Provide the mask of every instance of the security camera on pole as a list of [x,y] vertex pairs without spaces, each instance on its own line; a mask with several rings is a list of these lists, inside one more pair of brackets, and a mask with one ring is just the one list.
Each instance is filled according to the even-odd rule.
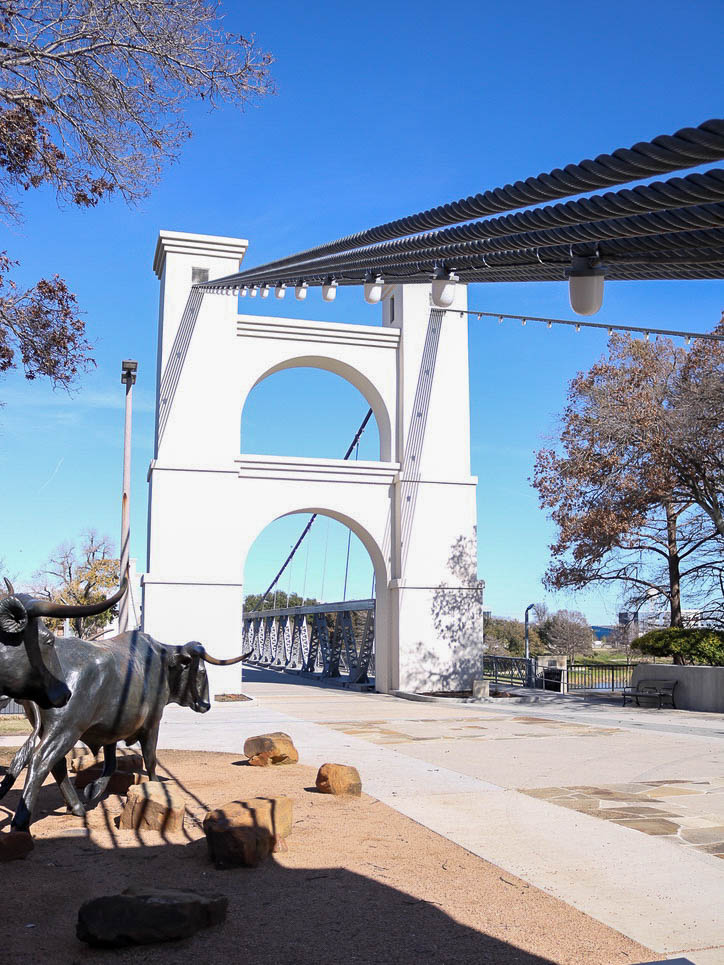
[[[130,473],[131,451],[132,401],[132,388],[136,380],[137,362],[132,360],[123,360],[122,365],[121,381],[126,387],[124,439],[122,511],[120,557],[120,580],[127,576],[129,567],[130,519]],[[129,601],[131,590],[129,585],[129,591],[123,595],[119,605],[119,634],[128,630]]]

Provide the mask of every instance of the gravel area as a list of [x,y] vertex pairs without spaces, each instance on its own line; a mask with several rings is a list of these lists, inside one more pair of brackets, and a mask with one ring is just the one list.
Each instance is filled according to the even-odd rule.
[[[188,802],[185,832],[163,838],[159,832],[120,831],[114,826],[124,798],[111,795],[83,820],[66,814],[57,788],[50,782],[42,791],[39,818],[32,828],[37,846],[27,859],[2,865],[3,913],[0,924],[3,965],[74,963],[102,960],[117,963],[177,963],[191,956],[196,965],[214,965],[225,961],[272,965],[345,965],[349,963],[490,963],[496,965],[612,965],[650,961],[656,954],[370,798],[343,799],[319,794],[314,787],[315,770],[302,765],[254,769],[234,754],[165,751],[160,754],[160,775],[177,786]],[[144,885],[188,888],[226,894],[230,898],[227,922],[180,942],[115,951],[92,950],[75,939],[76,910],[86,899]],[[206,811],[233,799],[274,795],[289,795],[294,801],[294,829],[285,852],[277,854],[260,868],[216,871],[208,859],[200,822]],[[19,793],[14,788],[0,804],[0,829],[6,830]],[[11,752],[3,748],[0,762],[7,764]]]

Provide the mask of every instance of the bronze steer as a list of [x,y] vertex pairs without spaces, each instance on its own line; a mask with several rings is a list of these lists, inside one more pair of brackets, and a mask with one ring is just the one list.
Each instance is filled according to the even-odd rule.
[[[141,631],[131,631],[103,641],[91,642],[72,637],[55,639],[55,650],[60,670],[72,693],[64,707],[41,708],[27,702],[25,711],[35,724],[34,732],[15,756],[0,786],[0,798],[11,788],[19,773],[29,762],[29,775],[11,826],[12,830],[27,831],[39,789],[51,770],[71,811],[79,816],[104,793],[116,766],[116,743],[122,740],[129,744],[140,741],[145,764],[150,779],[155,780],[156,748],[161,717],[166,703],[175,702],[201,713],[210,709],[207,675],[203,661],[225,665],[240,662],[244,655],[223,662],[208,655],[200,643],[194,642],[178,647],[164,645]],[[68,776],[65,757],[79,739],[95,753],[104,748],[104,766],[102,776],[84,789],[82,803]],[[41,740],[34,749],[36,736]]]

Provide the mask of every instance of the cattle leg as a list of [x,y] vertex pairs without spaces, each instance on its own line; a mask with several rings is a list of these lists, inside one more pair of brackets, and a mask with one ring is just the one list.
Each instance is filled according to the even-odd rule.
[[33,749],[33,741],[30,737],[21,748],[15,754],[0,784],[0,800],[11,789],[20,773],[27,765],[32,755]]
[[157,755],[157,745],[160,723],[159,719],[140,739],[140,741],[144,762],[150,781],[157,781],[156,771]]
[[12,831],[28,831],[32,819],[32,815],[40,788],[53,767],[70,752],[76,741],[76,735],[67,731],[51,729],[46,734],[35,752],[31,757],[28,775],[19,804],[11,825]]
[[15,754],[0,784],[0,800],[11,789],[19,775],[29,762],[34,749],[35,741],[39,734],[41,725],[40,716],[37,706],[32,702],[23,702],[25,713],[33,727],[33,732],[20,749]]
[[104,756],[104,764],[102,773],[100,778],[86,786],[83,791],[83,796],[88,807],[97,803],[104,793],[116,768],[116,749],[117,745],[115,742],[103,746]]
[[86,809],[80,800],[76,790],[69,778],[67,770],[66,758],[64,757],[53,766],[51,770],[54,778],[58,784],[61,792],[68,808],[75,816],[81,817],[86,814]]

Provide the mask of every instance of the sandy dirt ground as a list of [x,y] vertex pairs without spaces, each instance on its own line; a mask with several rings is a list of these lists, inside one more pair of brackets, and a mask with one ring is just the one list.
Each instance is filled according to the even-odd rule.
[[[0,960],[6,965],[34,963],[73,965],[94,961],[118,963],[175,963],[191,960],[197,965],[244,962],[262,965],[346,965],[350,963],[490,963],[496,965],[612,965],[650,961],[654,953],[408,819],[370,797],[345,799],[319,794],[314,787],[315,770],[302,765],[254,769],[232,754],[168,751],[160,753],[160,774],[186,797],[187,811],[185,831],[165,837],[155,832],[119,831],[114,824],[125,799],[111,795],[84,819],[68,815],[54,783],[44,786],[33,832],[36,844],[29,858],[1,865]],[[119,892],[128,886],[183,887],[229,896],[227,922],[184,941],[112,951],[89,948],[74,937],[77,912],[83,900]],[[276,854],[260,868],[217,871],[208,859],[200,823],[206,811],[236,798],[289,795],[294,803],[294,826],[286,852]],[[19,793],[14,788],[0,804],[0,833],[6,830]],[[0,762],[6,766],[12,753],[3,747]]]

